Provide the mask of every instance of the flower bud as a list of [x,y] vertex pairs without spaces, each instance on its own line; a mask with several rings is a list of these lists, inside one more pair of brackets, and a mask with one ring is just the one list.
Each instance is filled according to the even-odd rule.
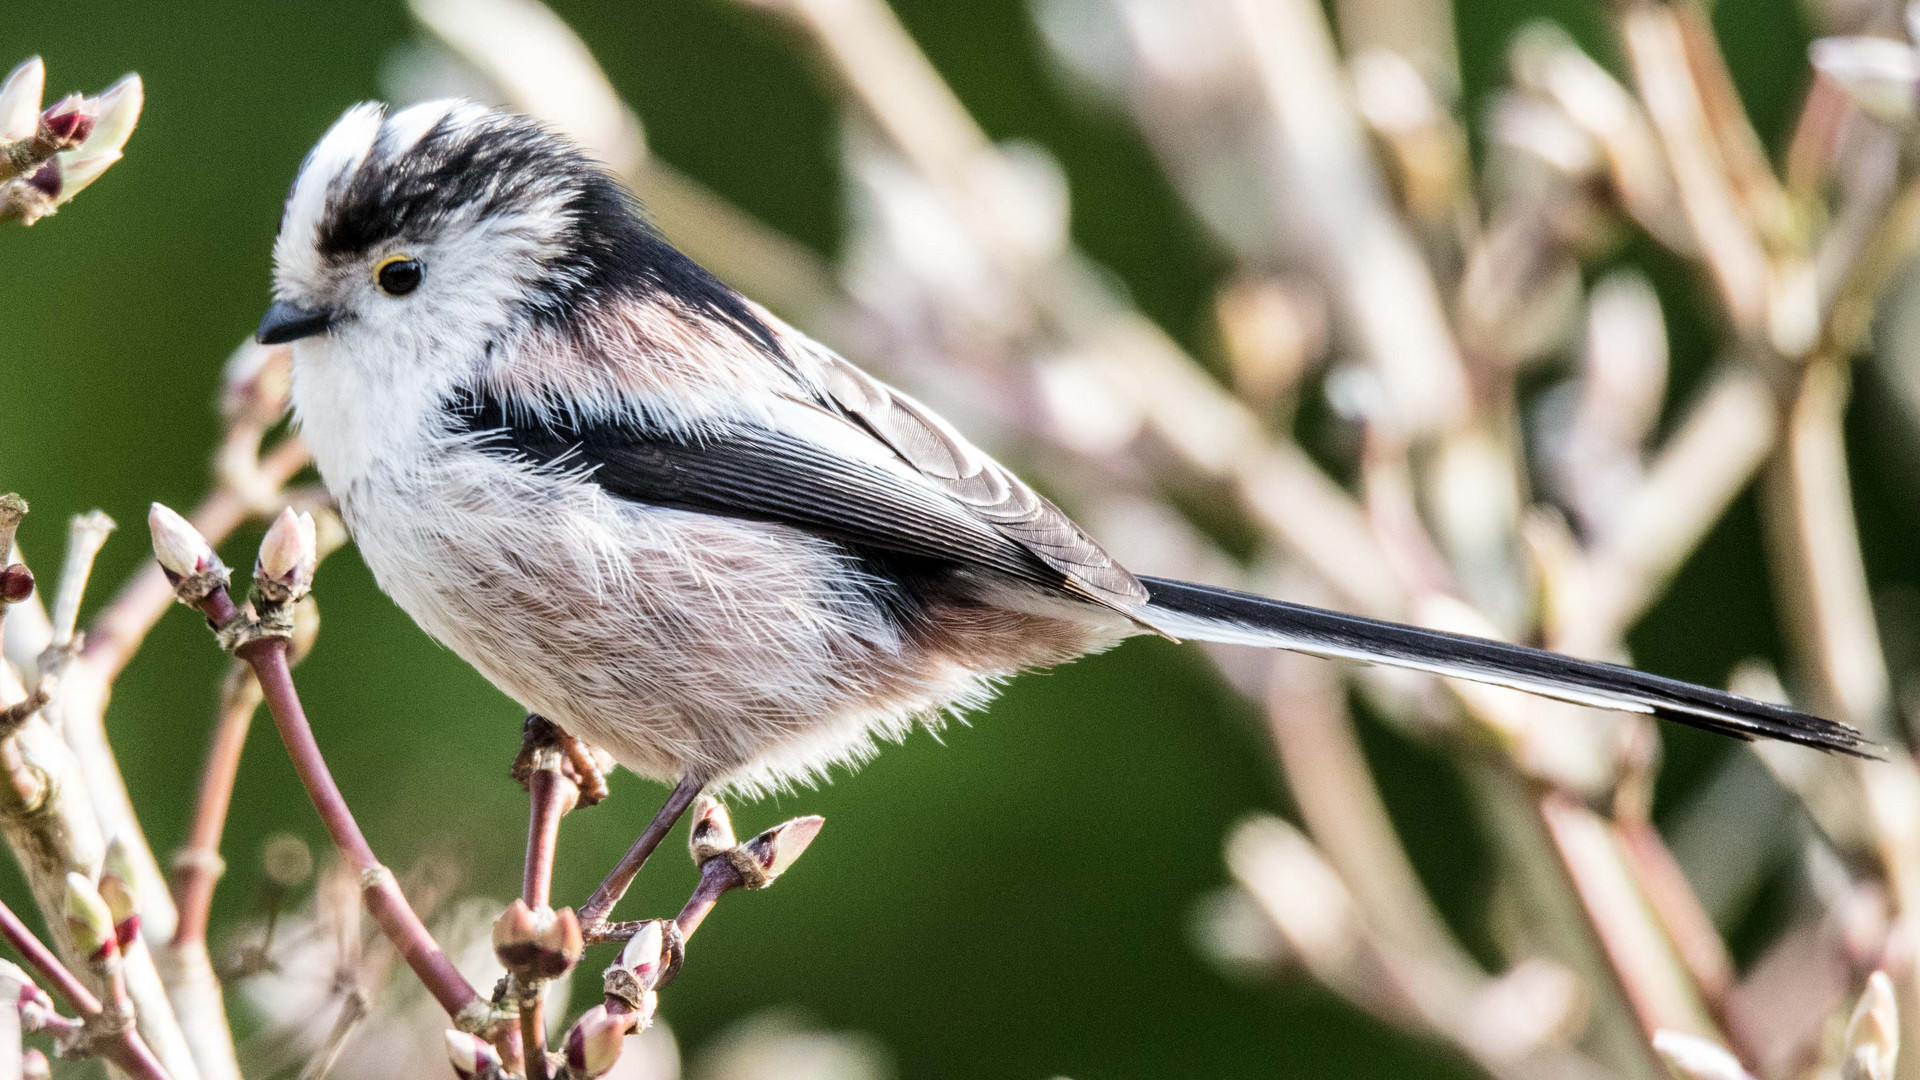
[[572,1073],[584,1080],[600,1077],[611,1071],[619,1059],[625,1038],[637,1023],[634,1013],[612,1014],[602,1003],[583,1014],[568,1033],[564,1048],[565,1062]]
[[738,844],[725,806],[719,800],[702,795],[695,805],[695,818],[690,831],[689,842],[690,853],[695,864],[702,865]]
[[63,175],[57,161],[48,161],[26,178],[25,183],[37,193],[49,200],[56,200],[64,188]]
[[74,93],[45,110],[41,115],[40,121],[57,140],[69,147],[79,144],[92,134],[95,124],[93,106],[80,94]]
[[318,559],[318,547],[315,521],[310,513],[297,513],[287,506],[274,521],[263,538],[254,570],[255,579],[267,599],[283,602],[303,596],[310,590]]
[[571,971],[584,951],[584,940],[573,909],[530,908],[523,900],[515,900],[496,921],[493,931],[493,941],[496,957],[510,971],[527,978],[548,979],[560,977]]
[[32,993],[23,993],[16,1005],[20,1026],[23,1031],[30,1034],[56,1028],[58,1015],[52,999],[37,988],[32,988]]
[[221,413],[230,422],[246,422],[263,425],[271,424],[287,412],[291,384],[291,352],[288,346],[262,346],[249,339],[236,350],[225,364],[222,375]]
[[130,74],[117,81],[93,101],[93,130],[81,145],[58,156],[64,184],[61,202],[72,198],[89,185],[122,156],[121,151],[137,124],[144,102],[144,86],[138,74]]
[[1841,1071],[1844,1080],[1892,1080],[1899,1047],[1899,1021],[1892,983],[1884,971],[1875,971],[1869,978],[1867,986],[1849,1021],[1846,1037],[1846,1052]]
[[1920,56],[1910,44],[1876,36],[1842,36],[1817,39],[1810,45],[1809,56],[1813,67],[1840,88],[1858,107],[1880,119],[1895,124],[1911,123],[1916,116],[1916,101],[1920,96]]
[[107,845],[98,890],[107,904],[114,921],[115,936],[119,948],[123,951],[129,948],[138,934],[140,923],[136,874],[126,846],[118,835]]
[[156,558],[171,580],[175,581],[220,568],[222,564],[211,546],[193,525],[176,512],[160,503],[151,504],[148,521]]
[[0,86],[0,141],[16,141],[29,138],[35,134],[44,91],[45,69],[41,57],[31,58],[15,67]]
[[455,1074],[462,1080],[497,1080],[502,1074],[501,1061],[493,1046],[485,1040],[470,1033],[449,1029],[444,1032],[449,1060]]
[[0,1008],[11,1004],[17,1011],[22,1030],[31,1033],[43,1030],[49,1025],[56,1013],[54,1004],[49,995],[35,984],[27,972],[11,962],[0,961]]
[[824,824],[824,819],[818,816],[808,816],[790,820],[774,827],[749,840],[742,848],[757,864],[762,874],[761,880],[748,882],[747,888],[763,888],[769,885],[789,868],[809,846]]
[[37,1048],[29,1048],[23,1052],[21,1067],[21,1080],[51,1080],[51,1068],[49,1060],[43,1052]]
[[68,872],[64,901],[64,916],[67,928],[78,952],[97,962],[116,955],[118,948],[112,912],[96,887],[86,876],[77,872]]
[[663,968],[664,932],[660,921],[652,920],[644,924],[624,946],[616,962],[617,966],[630,972],[642,990],[650,990],[658,984]]
[[1674,1074],[1687,1080],[1751,1080],[1737,1059],[1729,1052],[1711,1040],[1664,1028],[1655,1033],[1653,1047]]
[[9,1000],[18,995],[19,987],[34,986],[33,980],[24,969],[11,961],[0,959],[0,1001]]
[[49,1009],[53,1008],[50,997],[34,983],[30,975],[23,969],[10,961],[0,960],[0,1008],[7,1003],[15,1003],[24,1008],[30,1005],[43,1005]]
[[34,576],[29,568],[23,564],[13,563],[0,570],[0,598],[10,604],[23,602],[33,595],[35,584]]

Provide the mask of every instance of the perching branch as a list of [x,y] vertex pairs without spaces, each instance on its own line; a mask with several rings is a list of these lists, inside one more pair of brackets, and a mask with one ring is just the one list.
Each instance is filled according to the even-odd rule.
[[318,554],[313,519],[286,510],[269,531],[255,575],[257,607],[238,608],[227,593],[228,573],[208,543],[185,519],[157,504],[150,519],[157,558],[170,577],[180,601],[204,613],[223,645],[252,669],[296,771],[341,856],[358,876],[362,900],[387,938],[460,1030],[492,1033],[498,1025],[490,1007],[457,970],[416,915],[390,871],[374,855],[330,773],[315,740],[291,678],[289,650],[293,627],[292,606],[309,590]]
[[[98,1054],[139,1080],[172,1080],[131,1022],[131,1017],[121,1010],[110,1016],[99,998],[60,961],[5,904],[0,904],[0,934],[82,1019],[80,1028],[71,1034],[73,1050]],[[124,1011],[123,1002],[117,1008]]]

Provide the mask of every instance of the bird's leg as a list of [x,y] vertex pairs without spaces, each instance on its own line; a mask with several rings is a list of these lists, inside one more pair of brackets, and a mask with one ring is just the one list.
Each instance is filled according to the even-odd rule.
[[538,714],[528,714],[523,730],[523,744],[511,767],[511,776],[525,788],[529,788],[532,777],[549,751],[558,751],[560,771],[578,788],[578,805],[582,807],[597,805],[608,793],[606,774],[613,767],[610,755],[575,738]]
[[610,939],[605,935],[610,913],[652,853],[696,799],[705,783],[703,778],[690,774],[682,778],[649,824],[579,911],[579,920],[588,944]]

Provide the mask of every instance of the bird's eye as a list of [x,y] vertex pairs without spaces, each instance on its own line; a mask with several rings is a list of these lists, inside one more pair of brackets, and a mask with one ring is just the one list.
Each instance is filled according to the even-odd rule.
[[381,290],[391,296],[403,296],[415,290],[423,279],[424,267],[416,258],[405,255],[393,255],[382,260],[374,270],[374,280]]

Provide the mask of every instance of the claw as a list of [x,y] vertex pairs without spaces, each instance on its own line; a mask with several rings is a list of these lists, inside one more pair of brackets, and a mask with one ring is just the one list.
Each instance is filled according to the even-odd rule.
[[528,786],[533,773],[543,768],[555,767],[578,788],[578,806],[592,806],[605,799],[608,793],[606,775],[613,763],[610,755],[579,740],[538,714],[528,714],[524,725],[522,746],[511,767],[511,776],[524,788]]

